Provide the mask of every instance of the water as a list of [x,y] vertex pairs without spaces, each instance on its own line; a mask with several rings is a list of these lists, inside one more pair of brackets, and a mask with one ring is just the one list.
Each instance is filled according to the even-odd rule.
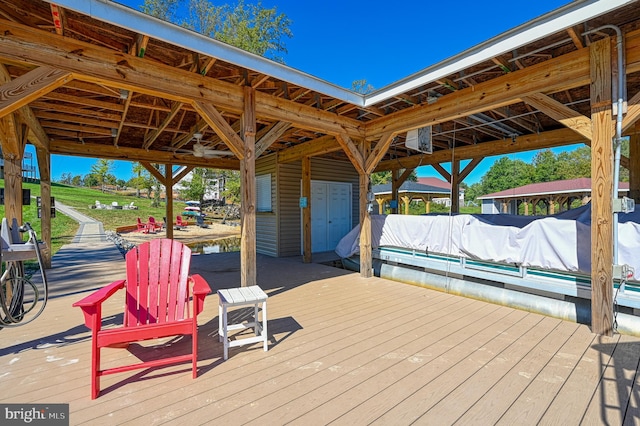
[[240,251],[240,238],[236,237],[232,237],[230,238],[220,239],[194,243],[187,245],[192,249],[192,253],[205,254],[209,254],[231,252],[236,252]]

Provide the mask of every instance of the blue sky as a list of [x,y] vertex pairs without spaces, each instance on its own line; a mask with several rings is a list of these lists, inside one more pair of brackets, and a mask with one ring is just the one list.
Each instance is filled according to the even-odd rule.
[[[481,3],[464,0],[449,4],[443,1],[423,0],[408,0],[396,3],[378,0],[357,1],[345,0],[326,0],[313,2],[306,0],[261,0],[264,7],[275,7],[291,19],[293,38],[285,40],[288,53],[284,54],[285,63],[289,66],[342,87],[350,88],[353,81],[364,79],[375,88],[379,89],[541,15],[567,4],[569,0],[542,0],[522,2],[491,0]],[[85,176],[97,160],[77,157],[52,156],[52,179],[58,179],[62,173]],[[496,159],[487,157],[464,181],[469,184],[476,183]],[[113,172],[120,178],[127,179],[131,177],[132,163],[117,161]],[[440,176],[431,166],[418,168],[418,176]],[[138,10],[143,0],[118,0],[118,2]],[[511,156],[528,162],[535,153],[524,153]]]

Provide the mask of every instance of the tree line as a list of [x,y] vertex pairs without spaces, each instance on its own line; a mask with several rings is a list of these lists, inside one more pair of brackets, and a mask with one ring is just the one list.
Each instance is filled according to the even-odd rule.
[[[549,149],[538,151],[530,164],[519,159],[515,159],[505,156],[498,159],[478,182],[468,186],[464,182],[461,186],[465,188],[465,200],[473,201],[480,196],[522,186],[529,184],[591,177],[591,149],[587,145],[571,151],[561,152],[556,155]],[[620,168],[620,181],[628,181],[629,175],[626,169]],[[628,155],[628,145],[622,145],[622,155]]]
[[[152,206],[159,207],[161,203],[161,193],[165,191],[164,185],[139,163],[132,163],[132,177],[128,180],[118,178],[113,174],[114,160],[98,159],[91,167],[90,172],[85,175],[73,175],[69,173],[62,173],[60,177],[56,182],[73,186],[94,188],[99,187],[104,193],[108,186],[114,186],[117,191],[132,188],[136,190],[136,196],[140,197],[144,191],[147,198],[153,198]],[[220,200],[233,204],[240,201],[240,185],[239,172],[226,170],[202,168],[194,168],[189,177],[181,181],[179,194],[182,199],[196,200],[201,202],[205,201],[206,195],[219,188]],[[164,175],[164,165],[155,165],[160,173]]]

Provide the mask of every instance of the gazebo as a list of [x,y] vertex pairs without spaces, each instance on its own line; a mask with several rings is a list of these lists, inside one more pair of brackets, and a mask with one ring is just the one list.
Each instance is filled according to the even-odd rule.
[[[409,214],[409,206],[412,200],[419,199],[425,204],[425,213],[430,213],[430,206],[433,197],[449,197],[451,191],[438,187],[409,181],[404,183],[397,189],[397,193],[404,206],[401,210],[405,214]],[[392,212],[397,212],[399,207],[397,203],[399,201],[393,198],[393,189],[391,184],[382,184],[373,186],[372,190],[375,195],[379,214],[383,214],[385,203],[389,203]]]
[[[482,214],[505,213],[518,215],[520,206],[524,204],[523,215],[535,214],[536,208],[540,203],[546,207],[547,214],[552,215],[556,213],[555,205],[558,204],[560,211],[570,210],[573,202],[579,199],[582,206],[590,201],[592,184],[590,178],[579,178],[567,180],[535,183],[477,197],[482,203]],[[625,196],[629,190],[629,182],[619,182],[618,188],[619,196]],[[528,209],[531,204],[531,210]]]

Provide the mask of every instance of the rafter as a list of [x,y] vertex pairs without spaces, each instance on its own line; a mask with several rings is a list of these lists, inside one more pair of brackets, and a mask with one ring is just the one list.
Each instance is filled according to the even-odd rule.
[[550,97],[540,93],[534,93],[522,98],[526,103],[539,110],[550,117],[559,122],[590,140],[592,138],[591,123],[591,119],[575,111]]

